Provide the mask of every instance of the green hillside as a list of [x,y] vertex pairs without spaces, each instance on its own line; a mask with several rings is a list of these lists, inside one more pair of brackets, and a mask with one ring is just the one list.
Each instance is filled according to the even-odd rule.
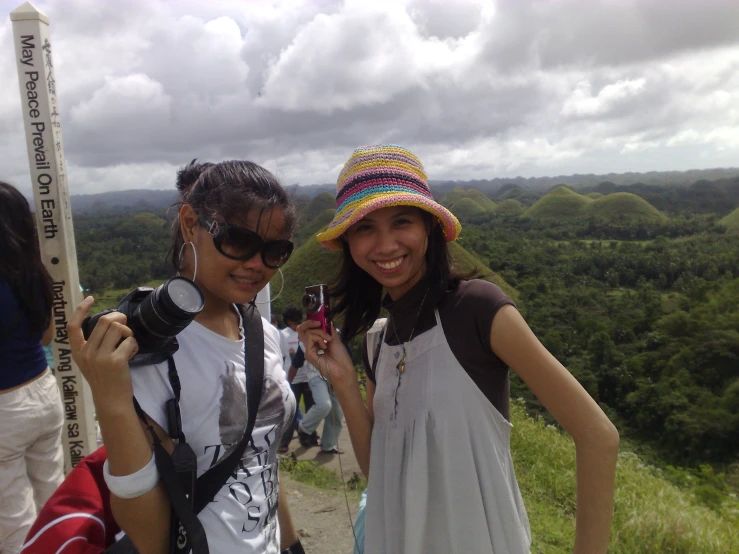
[[732,212],[728,215],[720,220],[718,224],[726,228],[730,231],[739,231],[739,207]]
[[612,222],[628,220],[639,221],[649,223],[661,223],[667,220],[667,217],[642,198],[632,193],[619,192],[604,196],[595,200],[585,208],[584,213],[589,216],[601,221]]
[[332,209],[335,210],[336,206],[335,196],[328,192],[323,192],[314,197],[299,210],[299,218],[310,221],[318,215],[328,209]]
[[[622,448],[618,464],[614,515],[609,554],[710,554],[739,552],[739,503],[734,499],[718,513],[698,501],[693,489],[683,489],[669,483],[662,472],[645,464],[640,458]],[[532,554],[558,554],[573,551],[576,487],[575,474],[575,448],[571,439],[541,419],[528,416],[521,400],[511,403],[511,418],[514,425],[511,442],[514,465],[532,529]]]
[[495,273],[475,256],[464,248],[457,242],[451,242],[449,245],[449,250],[453,260],[458,270],[462,272],[468,272],[475,269],[482,278],[497,285],[510,297],[515,300],[518,298],[518,291],[510,285],[501,277]]
[[487,211],[495,211],[497,207],[496,203],[479,190],[475,189],[469,189],[467,192],[467,197],[473,200],[478,203],[481,207]]
[[497,213],[506,214],[521,214],[527,209],[522,203],[517,200],[511,198],[505,200],[501,202],[497,205]]
[[[295,251],[289,261],[282,269],[285,280],[285,285],[282,294],[273,302],[273,310],[280,312],[289,305],[299,306],[306,286],[314,284],[328,283],[333,280],[340,266],[340,252],[326,249],[321,246],[314,237],[310,237],[304,244]],[[454,261],[461,272],[467,272],[476,268],[483,278],[497,285],[512,298],[517,298],[518,292],[501,278],[460,245],[456,243],[450,243],[450,252]],[[272,294],[276,295],[280,288],[281,282],[279,274],[273,277],[271,284]]]
[[587,197],[595,200],[596,199],[602,198],[604,195],[603,193],[597,192],[591,192],[586,195]]
[[335,215],[335,208],[328,208],[314,217],[310,220],[300,218],[294,234],[294,241],[298,246],[301,245],[311,237],[315,235],[330,223]]
[[452,204],[449,208],[452,213],[459,219],[463,221],[473,216],[474,216],[486,213],[486,210],[479,204],[471,198],[462,198]]
[[559,186],[547,194],[523,213],[524,217],[541,219],[550,218],[570,218],[580,216],[584,207],[594,200],[577,193],[564,186]]
[[[479,190],[475,189],[469,189],[455,188],[446,194],[440,203],[450,209],[451,209],[463,200],[467,199],[472,201],[478,205],[485,212],[490,212],[495,211],[497,207],[496,203]],[[469,209],[464,206],[471,206],[468,202],[462,205],[462,210]]]

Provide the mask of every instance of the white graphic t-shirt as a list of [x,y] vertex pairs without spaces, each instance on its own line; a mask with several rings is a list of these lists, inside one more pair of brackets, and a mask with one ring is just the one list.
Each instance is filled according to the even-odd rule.
[[[295,400],[283,373],[279,331],[262,317],[264,332],[264,388],[253,433],[253,444],[247,448],[241,463],[213,500],[198,516],[205,530],[211,554],[250,553],[279,553],[279,533],[277,507],[279,487],[277,450],[283,431],[292,419],[295,409]],[[173,356],[181,384],[180,405],[184,435],[198,458],[198,477],[240,441],[247,424],[247,409],[243,329],[241,325],[241,340],[234,341],[217,334],[194,321],[178,335],[179,349]],[[167,375],[169,366],[165,363],[131,369],[135,395],[143,410],[166,431],[168,426],[164,408],[165,402],[174,396]]]

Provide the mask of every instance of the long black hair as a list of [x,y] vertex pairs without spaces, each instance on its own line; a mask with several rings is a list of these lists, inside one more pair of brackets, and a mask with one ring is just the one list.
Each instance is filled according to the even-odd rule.
[[34,217],[27,200],[15,187],[0,181],[0,279],[4,280],[21,303],[30,323],[31,330],[43,333],[49,325],[53,295],[52,279],[42,261]]
[[[383,286],[354,262],[347,242],[343,240],[343,249],[342,264],[336,277],[330,286],[331,296],[338,300],[333,310],[334,315],[339,316],[343,315],[342,332],[342,341],[346,342],[369,329],[381,313]],[[425,277],[432,288],[445,287],[469,276],[458,273],[454,268],[453,263],[443,231],[437,220],[428,212],[421,210],[424,222],[429,233],[427,249],[425,253],[426,271]]]
[[[218,163],[200,163],[195,160],[178,170],[176,184],[180,195],[177,203],[173,206],[178,208],[187,202],[197,214],[212,217],[216,215],[225,220],[243,216],[256,207],[260,210],[258,217],[276,207],[282,208],[287,233],[291,234],[295,225],[296,211],[287,193],[273,174],[264,168],[250,161],[226,161]],[[172,229],[172,246],[170,253],[172,264],[177,272],[181,269],[180,251],[184,240],[181,233],[179,217],[175,217]]]

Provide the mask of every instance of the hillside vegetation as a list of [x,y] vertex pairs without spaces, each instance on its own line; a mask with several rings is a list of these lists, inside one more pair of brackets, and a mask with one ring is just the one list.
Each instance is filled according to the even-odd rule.
[[525,211],[523,215],[528,218],[574,218],[582,215],[584,207],[592,201],[592,199],[577,193],[564,186],[559,186],[537,201],[535,204]]
[[[295,251],[289,261],[282,269],[285,282],[283,293],[273,302],[273,310],[279,313],[288,306],[300,306],[305,287],[314,284],[328,284],[333,280],[339,270],[341,257],[340,251],[329,250],[321,246],[315,237],[310,237],[305,243]],[[459,271],[466,273],[474,270],[480,277],[497,285],[512,298],[516,299],[518,295],[517,291],[472,254],[468,252],[458,243],[450,243],[450,250],[451,255]],[[271,281],[271,289],[275,296],[280,289],[281,279],[278,273]]]
[[632,193],[619,192],[619,193],[610,194],[596,199],[583,210],[583,214],[598,220],[612,222],[629,219],[651,223],[664,223],[668,218],[651,205],[645,200]]
[[[618,464],[614,516],[609,554],[730,554],[739,552],[739,503],[734,499],[727,499],[719,512],[706,506],[690,491],[672,484],[665,476],[665,472],[646,464],[636,455],[622,449]],[[575,450],[571,439],[543,420],[527,415],[523,400],[511,403],[511,417],[513,425],[511,444],[514,466],[532,529],[532,554],[559,554],[570,551],[574,542],[576,497]]]
[[719,221],[719,225],[731,231],[739,231],[739,207]]

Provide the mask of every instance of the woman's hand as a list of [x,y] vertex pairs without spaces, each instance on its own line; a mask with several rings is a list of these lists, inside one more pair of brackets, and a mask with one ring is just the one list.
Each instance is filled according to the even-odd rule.
[[356,373],[350,355],[340,339],[332,323],[330,335],[322,330],[319,322],[309,319],[297,327],[299,338],[305,349],[305,357],[312,365],[316,367],[324,378],[328,379],[329,383],[336,389],[341,389],[346,386],[357,383]]
[[122,406],[130,407],[133,389],[128,362],[139,350],[131,329],[126,326],[126,316],[119,312],[113,312],[100,317],[89,339],[85,341],[81,326],[94,300],[90,295],[78,306],[67,324],[67,329],[73,357],[90,386],[97,409],[115,409]]

